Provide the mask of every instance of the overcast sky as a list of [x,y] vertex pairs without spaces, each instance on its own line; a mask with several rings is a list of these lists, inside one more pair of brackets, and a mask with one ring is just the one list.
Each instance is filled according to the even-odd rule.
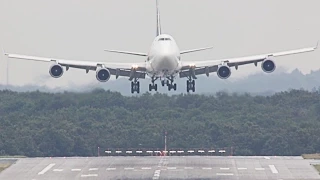
[[[0,43],[4,48],[6,52],[30,55],[66,59],[113,62],[133,62],[144,61],[144,57],[135,57],[104,52],[103,48],[142,52],[147,52],[155,36],[156,26],[155,0],[57,0],[53,1],[35,0],[24,1],[20,0],[0,0]],[[182,60],[204,60],[242,56],[314,46],[320,38],[320,0],[298,1],[289,0],[199,0],[160,0],[162,31],[173,36],[177,42],[181,50],[210,46],[214,46],[213,50],[184,55]],[[48,72],[50,64],[46,63],[9,59],[9,83],[13,85],[38,84],[58,87],[74,84],[86,84],[96,81],[94,71],[86,75],[84,70],[71,69],[58,79],[51,78]],[[277,66],[290,71],[297,68],[306,73],[320,68],[320,50],[315,52],[284,57],[276,59]],[[249,65],[240,68],[232,73],[231,80],[251,74],[261,70],[260,66]],[[0,55],[0,83],[5,85],[7,59]]]

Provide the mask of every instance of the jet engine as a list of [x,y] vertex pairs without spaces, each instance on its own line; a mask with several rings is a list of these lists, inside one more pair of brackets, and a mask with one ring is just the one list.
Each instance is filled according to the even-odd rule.
[[55,78],[58,78],[62,76],[64,71],[63,72],[63,68],[62,66],[58,64],[55,64],[51,66],[49,70],[50,75]]
[[98,81],[102,82],[106,82],[110,79],[111,75],[109,70],[105,68],[102,68],[96,71],[96,77]]
[[227,66],[225,65],[221,65],[223,66],[218,67],[217,73],[218,77],[222,79],[226,79],[230,77],[231,73],[231,69]]
[[263,71],[267,73],[271,73],[272,72],[276,69],[276,65],[275,64],[272,60],[268,59],[267,59],[263,61],[261,65]]

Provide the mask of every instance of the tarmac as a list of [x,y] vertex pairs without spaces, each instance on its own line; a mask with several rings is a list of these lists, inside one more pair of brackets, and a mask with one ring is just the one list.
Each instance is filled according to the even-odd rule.
[[148,179],[199,179],[210,180],[208,179],[222,180],[226,179],[231,180],[315,180],[320,180],[320,175],[312,165],[318,161],[310,160],[306,160],[301,157],[269,157],[237,156],[233,157],[219,156],[166,156],[134,157],[114,156],[112,157],[87,157],[55,158],[23,158],[19,159],[7,169],[0,173],[0,180],[49,180],[92,179],[137,179],[141,180]]

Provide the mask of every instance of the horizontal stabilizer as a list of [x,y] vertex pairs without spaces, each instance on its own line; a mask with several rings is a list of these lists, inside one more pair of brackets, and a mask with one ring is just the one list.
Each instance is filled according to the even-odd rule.
[[206,48],[201,48],[189,50],[181,51],[180,54],[185,54],[195,52],[201,51],[209,49],[212,49],[214,47],[204,47]]
[[104,50],[104,51],[117,53],[124,54],[132,55],[139,56],[147,56],[147,54],[146,53],[132,52],[125,51],[111,50]]

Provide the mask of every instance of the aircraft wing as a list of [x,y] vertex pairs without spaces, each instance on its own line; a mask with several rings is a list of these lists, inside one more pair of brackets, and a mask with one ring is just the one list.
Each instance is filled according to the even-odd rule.
[[84,69],[88,73],[90,70],[95,71],[100,68],[106,68],[110,71],[111,75],[115,75],[117,79],[120,76],[126,77],[135,78],[145,79],[146,72],[145,63],[115,63],[99,62],[87,61],[69,60],[57,59],[53,58],[39,57],[31,56],[16,54],[5,53],[6,57],[27,60],[45,62],[50,62],[58,64],[62,66],[66,67],[67,71],[69,68],[73,68]]
[[257,63],[261,62],[268,59],[273,59],[273,57],[276,57],[290,55],[302,53],[311,52],[317,49],[318,45],[317,43],[317,46],[313,47],[298,49],[292,50],[273,53],[264,54],[251,56],[235,58],[224,59],[210,60],[206,61],[202,61],[182,62],[184,63],[182,69],[182,70],[179,74],[181,78],[186,77],[192,76],[194,79],[196,74],[197,75],[205,74],[209,77],[209,73],[216,72],[221,65],[226,65],[230,67],[235,67],[237,70],[239,66],[249,64],[253,64],[257,65]]

